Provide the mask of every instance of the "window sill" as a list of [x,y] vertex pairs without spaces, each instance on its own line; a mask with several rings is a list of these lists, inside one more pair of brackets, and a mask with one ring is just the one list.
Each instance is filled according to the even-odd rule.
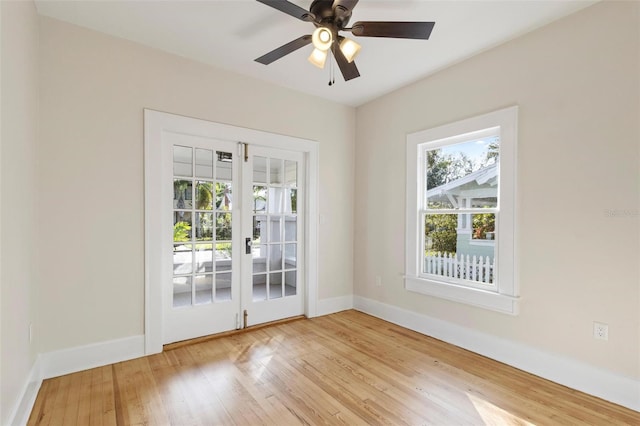
[[486,290],[435,281],[419,277],[405,276],[405,286],[406,290],[470,305],[494,311],[511,315],[518,315],[519,311],[519,298]]

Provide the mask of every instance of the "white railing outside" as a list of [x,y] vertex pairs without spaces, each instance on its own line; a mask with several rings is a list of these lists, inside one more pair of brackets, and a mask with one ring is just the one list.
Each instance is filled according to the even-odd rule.
[[495,264],[495,259],[492,259],[488,256],[472,256],[461,254],[436,252],[425,255],[424,263],[424,272],[430,274],[485,283],[492,283]]

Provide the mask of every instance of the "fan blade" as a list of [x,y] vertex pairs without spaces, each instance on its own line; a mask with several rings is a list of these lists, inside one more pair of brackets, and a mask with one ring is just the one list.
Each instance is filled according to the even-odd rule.
[[311,43],[312,39],[311,35],[305,35],[277,48],[270,52],[254,60],[257,62],[267,65],[281,58],[286,55],[295,51]]
[[357,4],[359,0],[334,0],[332,8],[335,12],[335,9],[339,7],[344,9],[347,10],[352,11],[353,9]]
[[340,49],[338,42],[334,42],[332,50],[337,63],[340,69],[345,81],[348,81],[355,78],[359,77],[360,75],[355,62],[349,63],[344,55]]
[[273,8],[294,17],[303,21],[311,22],[315,21],[315,16],[308,11],[288,1],[284,0],[257,0],[257,1]]
[[405,38],[409,39],[428,39],[436,22],[386,22],[376,21],[372,22],[362,21],[353,24],[351,31],[354,36],[373,37]]

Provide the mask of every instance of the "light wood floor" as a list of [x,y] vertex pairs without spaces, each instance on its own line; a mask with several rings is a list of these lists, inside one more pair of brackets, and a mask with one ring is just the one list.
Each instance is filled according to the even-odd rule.
[[341,424],[432,425],[577,424],[601,425],[640,424],[640,414],[547,381],[464,350],[355,311],[348,311],[324,317],[300,320],[184,346],[155,355],[90,370],[44,381],[29,421],[30,425],[211,425],[223,424],[252,425]]

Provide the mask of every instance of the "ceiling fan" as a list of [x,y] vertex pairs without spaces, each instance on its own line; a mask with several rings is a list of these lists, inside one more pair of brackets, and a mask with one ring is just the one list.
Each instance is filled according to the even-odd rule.
[[380,21],[360,21],[355,23],[350,27],[346,27],[359,0],[314,0],[308,11],[286,0],[256,0],[264,4],[303,21],[312,23],[316,28],[312,35],[304,35],[254,60],[267,65],[313,42],[314,49],[308,60],[317,67],[323,68],[328,55],[328,50],[332,52],[346,82],[360,76],[354,60],[361,47],[354,41],[340,35],[341,31],[351,32],[352,36],[416,39],[428,40],[435,22],[402,22]]

